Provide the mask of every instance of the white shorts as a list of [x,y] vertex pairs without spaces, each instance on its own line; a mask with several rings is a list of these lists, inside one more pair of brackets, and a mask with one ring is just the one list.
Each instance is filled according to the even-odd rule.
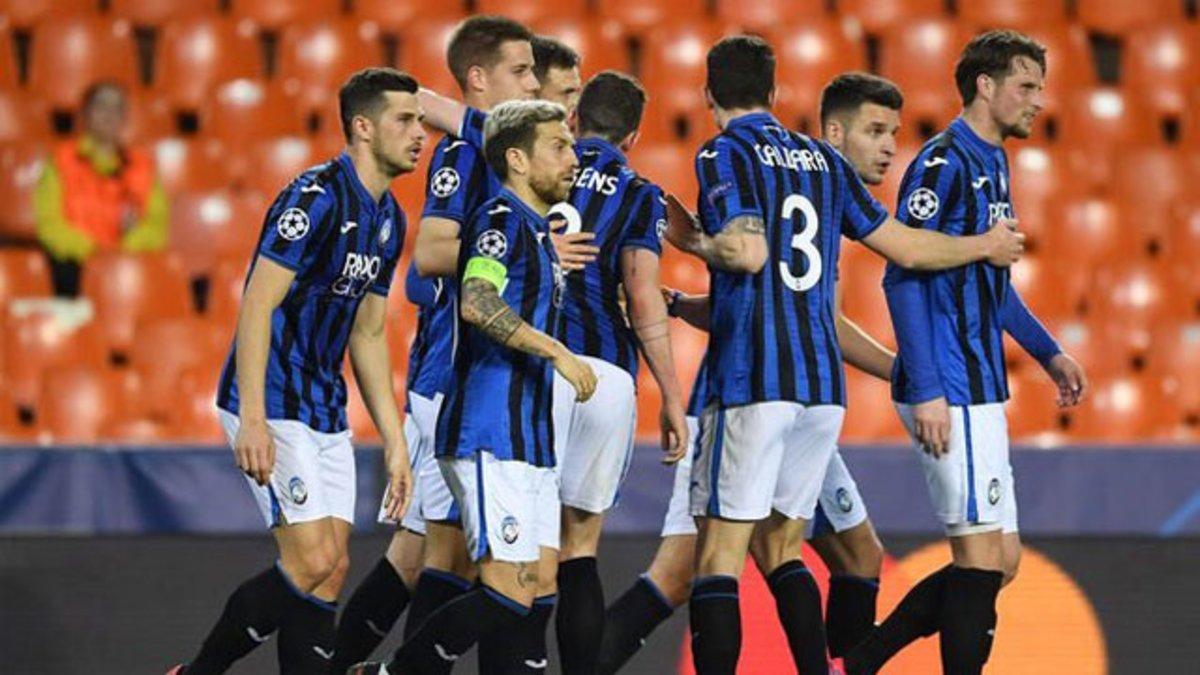
[[491,453],[481,451],[472,459],[441,458],[438,463],[455,498],[462,507],[461,519],[468,549],[474,561],[479,561],[490,552],[494,560],[508,562],[531,562],[540,560],[540,547],[558,549],[561,508],[557,473],[553,468],[533,466],[521,461],[496,459]]
[[676,464],[672,491],[661,533],[661,537],[696,535],[697,529],[689,507],[689,496],[691,480],[691,469],[695,455],[700,447],[699,418],[689,416],[686,419],[689,436],[692,446],[680,461]]
[[1017,514],[1013,476],[1010,463],[1007,424],[1003,404],[997,403],[963,406],[950,406],[951,429],[948,453],[939,458],[927,454],[916,440],[912,405],[895,403],[901,420],[913,438],[913,444],[925,474],[931,500],[937,516],[950,536],[997,530],[1012,532],[1017,531]]
[[[450,495],[434,459],[436,425],[443,397],[440,393],[429,399],[409,391],[408,396],[410,412],[405,416],[404,427],[413,477],[413,495],[409,508],[399,524],[406,529],[419,534],[425,534],[426,510],[425,501],[437,501],[431,494]],[[395,521],[388,519],[383,508],[388,495],[385,490],[377,517],[379,523],[395,525]]]
[[[246,478],[268,527],[312,521],[334,516],[353,525],[356,491],[356,471],[350,432],[326,433],[318,432],[301,422],[293,420],[269,419],[266,425],[275,445],[275,463],[268,484],[260,487],[250,476]],[[218,418],[232,448],[240,425],[238,416],[218,408]]]
[[842,532],[854,528],[867,520],[868,516],[867,509],[855,482],[839,451],[835,450],[828,465],[822,485],[816,513],[807,525],[806,539],[811,539],[829,534]]
[[804,406],[790,401],[770,401],[723,409],[713,405],[705,410],[701,423],[701,446],[692,468],[690,507],[692,515],[746,521],[762,520],[775,510],[792,519],[813,517],[827,466],[836,447],[845,413],[844,407],[833,405]]
[[637,402],[634,380],[627,371],[601,359],[581,356],[597,375],[597,385],[593,395],[587,402],[576,402],[574,387],[564,378],[555,372],[553,413],[557,464],[561,482],[561,499],[563,504],[591,513],[603,513],[616,504],[619,491],[631,461],[636,423]]

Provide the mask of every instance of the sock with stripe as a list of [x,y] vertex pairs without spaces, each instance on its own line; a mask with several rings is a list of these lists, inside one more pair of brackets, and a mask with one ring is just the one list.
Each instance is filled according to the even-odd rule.
[[484,584],[458,596],[432,613],[416,632],[396,652],[386,668],[390,673],[418,673],[425,674],[450,672],[456,661],[483,637],[499,630],[511,631],[521,619],[529,615],[530,609]]
[[448,572],[427,568],[421,572],[413,592],[404,629],[404,639],[406,640],[413,635],[425,620],[435,611],[471,588],[471,582]]
[[625,665],[641,647],[652,632],[672,615],[674,610],[663,594],[648,576],[644,574],[606,610],[604,630],[599,659],[599,674],[612,675]]
[[882,623],[851,649],[845,657],[845,666],[849,675],[869,675],[875,673],[890,659],[903,648],[917,639],[931,635],[938,630],[941,614],[942,600],[951,566],[947,565],[928,576],[911,589],[896,608]]
[[559,595],[558,613],[556,619],[556,635],[563,672],[572,675],[595,675],[603,636],[605,613],[603,592],[595,557],[580,557],[560,563],[557,575]]
[[740,653],[741,639],[741,627],[739,605],[738,580],[730,576],[717,575],[697,578],[693,583],[689,606],[692,636],[693,664],[697,675],[734,675]]
[[341,675],[352,665],[366,660],[388,634],[409,602],[409,592],[396,570],[387,558],[383,557],[361,582],[345,605],[338,623],[335,644],[335,656],[332,662],[332,672]]
[[794,663],[800,675],[825,674],[828,667],[824,622],[822,617],[820,592],[810,571],[801,560],[792,560],[782,564],[768,575],[767,583],[775,599],[778,616],[787,636]]
[[832,656],[838,658],[845,656],[850,650],[867,636],[874,627],[879,582],[878,578],[869,578],[850,575],[831,575],[829,585],[829,592],[826,610],[826,627],[829,649]]
[[233,663],[267,640],[279,627],[282,616],[291,606],[293,596],[290,583],[276,564],[241,584],[229,597],[221,615],[205,640],[198,654],[185,669],[188,675],[207,675],[225,672]]

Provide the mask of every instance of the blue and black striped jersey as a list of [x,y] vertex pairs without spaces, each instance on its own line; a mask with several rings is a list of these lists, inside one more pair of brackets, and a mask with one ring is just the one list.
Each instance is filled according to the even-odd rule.
[[815,404],[845,404],[844,375],[834,316],[836,273],[841,235],[860,240],[886,221],[887,212],[865,188],[853,167],[831,145],[785,129],[770,113],[754,113],[737,117],[699,151],[694,162],[700,188],[698,209],[702,227],[710,235],[720,234],[737,217],[752,217],[763,222],[769,253],[765,266],[756,275],[710,269],[711,320],[708,363],[712,397],[723,407],[776,400]]
[[[376,203],[361,182],[349,157],[343,153],[334,160],[307,170],[282,191],[267,212],[250,275],[260,256],[294,271],[296,277],[271,318],[271,339],[265,381],[267,418],[297,420],[316,430],[328,433],[346,430],[346,387],[341,374],[343,359],[358,307],[366,292],[387,296],[407,229],[404,214],[389,191]],[[220,379],[217,406],[236,415],[239,407],[236,373],[236,349],[232,347]]]
[[[552,417],[553,369],[550,361],[501,345],[459,317],[460,344],[454,355],[454,386],[449,389],[440,412],[436,434],[437,456],[468,458],[483,450],[502,460],[516,460],[543,467],[555,466]],[[501,297],[531,328],[554,335],[563,301],[563,276],[550,240],[547,221],[505,188],[497,197],[485,203],[463,227],[458,269],[460,280],[474,259],[504,271],[499,283]]]

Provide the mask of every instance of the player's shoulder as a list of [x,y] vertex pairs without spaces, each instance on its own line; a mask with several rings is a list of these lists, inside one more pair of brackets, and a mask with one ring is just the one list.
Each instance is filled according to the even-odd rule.
[[708,161],[715,160],[721,156],[737,150],[737,142],[733,139],[728,130],[724,130],[704,143],[697,151],[695,157],[697,161]]
[[293,179],[280,193],[277,200],[303,204],[307,210],[318,207],[327,207],[336,201],[338,192],[336,187],[343,171],[339,162],[335,158],[310,167]]
[[958,148],[958,142],[955,136],[950,131],[946,130],[934,136],[924,143],[912,162],[912,167],[924,170],[931,170],[941,168],[940,170],[959,170],[963,165],[962,155]]
[[475,145],[464,139],[455,135],[447,134],[436,144],[431,159],[432,163],[440,165],[457,163],[464,157],[474,157],[479,155],[479,150]]

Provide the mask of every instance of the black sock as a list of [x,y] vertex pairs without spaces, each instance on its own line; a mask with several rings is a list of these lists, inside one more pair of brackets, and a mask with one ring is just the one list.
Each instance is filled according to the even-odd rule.
[[480,675],[516,675],[521,674],[540,675],[547,672],[548,656],[546,633],[550,619],[555,609],[556,595],[549,595],[536,598],[529,614],[523,618],[510,630],[494,632],[481,638],[478,651]]
[[332,672],[341,675],[353,664],[366,660],[388,634],[409,602],[409,593],[401,578],[387,558],[382,558],[358,586],[346,604],[338,623]]
[[600,651],[598,672],[602,675],[612,675],[625,665],[641,647],[646,639],[657,627],[671,616],[674,610],[663,594],[645,574],[606,610],[603,638]]
[[336,604],[324,601],[313,596],[295,594],[290,607],[281,619],[277,649],[281,675],[326,675],[331,672],[331,662],[335,654],[336,616]]
[[828,669],[826,642],[821,606],[820,592],[810,571],[801,560],[792,560],[782,564],[770,573],[767,582],[776,602],[778,616],[786,634],[795,665],[800,675],[824,675]]
[[559,565],[557,577],[559,596],[558,613],[556,619],[556,634],[563,675],[595,675],[603,636],[605,612],[603,593],[595,557],[580,557],[563,562]]
[[849,575],[832,575],[830,579],[826,615],[826,627],[829,650],[834,658],[844,657],[850,650],[867,636],[873,628],[876,614],[876,604],[879,587],[879,578],[868,578]]
[[412,596],[404,629],[404,639],[408,640],[432,613],[471,588],[471,582],[448,572],[426,568],[421,572]]
[[206,638],[199,653],[186,668],[188,675],[203,675],[225,672],[232,663],[246,655],[278,629],[282,616],[290,608],[293,596],[290,584],[279,567],[274,564],[265,571],[241,584],[229,598],[219,619]]
[[432,613],[417,631],[396,652],[387,666],[389,672],[430,674],[450,672],[456,660],[478,642],[480,638],[497,630],[510,628],[530,613],[530,609],[505,596],[484,584],[460,595]]
[[878,671],[886,662],[907,645],[920,638],[931,635],[938,630],[945,587],[951,566],[947,565],[928,576],[909,591],[892,613],[851,650],[845,657],[845,664],[848,675],[869,675]]
[[692,636],[693,664],[697,675],[731,675],[735,673],[740,652],[741,636],[740,608],[737,579],[729,576],[708,576],[695,579],[693,583],[689,606]]
[[998,571],[967,568],[951,567],[946,582],[943,598],[940,628],[941,653],[943,672],[947,675],[979,675],[990,654],[997,619],[995,604],[1004,575]]

